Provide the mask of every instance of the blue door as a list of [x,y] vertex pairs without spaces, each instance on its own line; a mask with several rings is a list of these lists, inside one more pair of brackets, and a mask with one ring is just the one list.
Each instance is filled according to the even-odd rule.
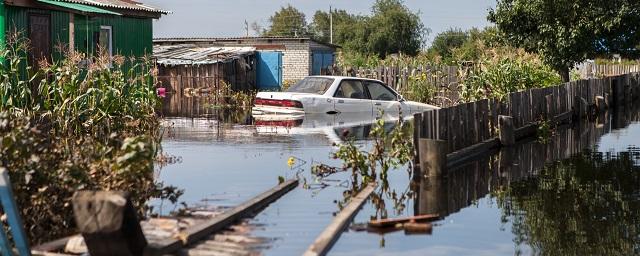
[[328,68],[332,66],[334,62],[334,58],[333,53],[329,52],[313,52],[312,57],[312,75],[319,75],[321,74],[321,70],[324,69]]
[[260,52],[257,52],[257,86],[259,90],[280,90],[282,83],[282,53],[274,51],[264,51]]

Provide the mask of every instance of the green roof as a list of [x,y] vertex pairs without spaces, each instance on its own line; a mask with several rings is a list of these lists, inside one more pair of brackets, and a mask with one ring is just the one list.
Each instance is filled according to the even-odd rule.
[[113,15],[120,15],[122,14],[103,9],[92,6],[75,3],[62,2],[53,0],[36,0],[39,2],[54,5],[61,7],[75,10],[88,13],[108,14]]

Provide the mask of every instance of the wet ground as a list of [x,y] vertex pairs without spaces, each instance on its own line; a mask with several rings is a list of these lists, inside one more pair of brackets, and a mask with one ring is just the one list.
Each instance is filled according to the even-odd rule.
[[[390,172],[388,190],[378,190],[376,203],[368,202],[356,217],[353,225],[334,246],[330,255],[437,255],[590,254],[638,254],[640,229],[640,153],[637,146],[640,142],[640,119],[637,108],[627,111],[619,111],[576,126],[559,128],[548,144],[533,141],[515,146],[447,171],[447,179],[427,179],[411,174],[404,168]],[[365,149],[370,143],[366,138],[374,117],[309,116],[304,119],[282,122],[256,122],[245,112],[218,111],[207,111],[206,118],[165,118],[167,136],[163,143],[164,153],[178,157],[179,162],[160,169],[158,177],[167,184],[185,189],[185,194],[179,199],[189,205],[202,204],[220,206],[233,206],[277,185],[279,175],[286,178],[299,177],[306,183],[281,198],[251,220],[250,224],[257,227],[250,235],[271,240],[263,253],[267,255],[300,255],[332,219],[349,188],[349,175],[340,172],[320,181],[309,173],[313,163],[323,163],[337,167],[342,164],[329,156],[337,149],[332,145],[341,140],[342,131],[347,128],[358,138],[357,143]],[[407,216],[438,212],[443,218],[435,223],[431,233],[408,234],[403,230],[383,232],[356,231],[372,217]],[[179,206],[164,202],[161,211],[166,213]],[[291,168],[287,162],[291,156],[297,159]]]

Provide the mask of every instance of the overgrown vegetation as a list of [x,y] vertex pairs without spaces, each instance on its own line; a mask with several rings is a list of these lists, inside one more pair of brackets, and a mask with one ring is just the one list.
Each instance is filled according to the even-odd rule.
[[507,47],[484,49],[479,61],[474,67],[469,69],[465,72],[461,72],[461,82],[458,87],[461,98],[465,101],[473,101],[485,98],[493,98],[502,99],[512,92],[534,88],[541,88],[556,85],[562,82],[559,75],[548,66],[541,62],[537,56],[526,53],[519,49],[515,49]]
[[[38,64],[39,69],[31,68],[27,56],[28,44],[17,36],[13,36],[6,49],[0,54],[5,60],[0,67],[0,132],[2,139],[0,150],[0,166],[9,170],[16,197],[28,234],[33,242],[39,242],[67,235],[75,229],[70,197],[77,190],[120,190],[130,192],[135,204],[142,214],[147,210],[145,204],[150,197],[164,197],[176,199],[170,196],[178,191],[173,188],[166,188],[154,182],[154,159],[160,150],[161,135],[155,109],[158,102],[153,76],[155,71],[147,60],[131,59],[120,57],[108,58],[106,54],[96,58],[85,69],[78,66],[86,57],[78,53],[66,52],[66,59],[50,63],[43,59]],[[125,70],[124,65],[131,67]]]
[[[348,52],[353,52],[362,56],[373,56],[383,58],[389,54],[402,53],[412,55],[418,54],[428,30],[424,26],[417,13],[408,8],[402,0],[377,0],[372,6],[370,15],[359,15],[351,14],[344,10],[332,10],[333,22],[333,43],[340,45]],[[290,5],[286,5],[269,18],[270,24],[265,28],[260,27],[256,22],[253,26],[254,30],[260,34],[266,36],[311,37],[321,42],[330,43],[330,30],[329,17],[330,13],[319,10],[315,13],[311,24],[307,24],[305,14]]]

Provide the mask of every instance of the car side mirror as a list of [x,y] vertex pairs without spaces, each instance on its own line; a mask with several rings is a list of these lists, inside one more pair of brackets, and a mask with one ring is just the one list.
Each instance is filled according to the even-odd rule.
[[405,98],[401,95],[399,93],[398,97],[398,101],[400,102],[404,102],[405,100]]

